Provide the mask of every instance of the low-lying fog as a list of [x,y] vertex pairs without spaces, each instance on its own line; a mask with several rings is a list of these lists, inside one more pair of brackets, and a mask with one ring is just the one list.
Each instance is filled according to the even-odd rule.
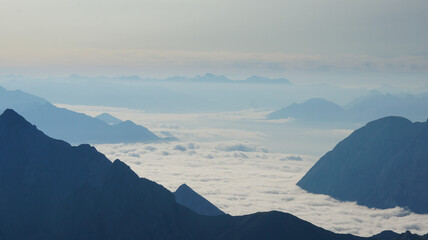
[[382,210],[359,206],[352,202],[340,202],[327,196],[310,194],[299,188],[295,184],[323,154],[330,150],[341,140],[350,134],[357,126],[351,129],[310,128],[295,124],[292,119],[282,120],[265,120],[264,116],[267,112],[254,109],[236,112],[201,114],[151,114],[136,110],[120,108],[64,105],[56,105],[93,116],[106,112],[124,120],[131,120],[148,128],[160,136],[174,136],[180,140],[166,143],[139,144],[110,144],[96,145],[96,148],[111,160],[120,159],[126,163],[140,176],[150,179],[173,191],[184,182],[224,211],[233,215],[240,215],[260,211],[278,210],[290,213],[321,227],[340,233],[350,233],[363,236],[369,236],[388,229],[400,232],[407,230],[422,234],[428,232],[428,215],[418,215],[401,208]]

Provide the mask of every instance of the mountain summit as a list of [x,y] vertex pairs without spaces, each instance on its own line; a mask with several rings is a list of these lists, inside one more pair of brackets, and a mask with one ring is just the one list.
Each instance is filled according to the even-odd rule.
[[224,212],[222,211],[213,204],[203,197],[196,192],[187,185],[185,184],[180,185],[174,193],[174,195],[177,203],[186,207],[190,209],[199,214],[209,216],[215,216],[224,214]]

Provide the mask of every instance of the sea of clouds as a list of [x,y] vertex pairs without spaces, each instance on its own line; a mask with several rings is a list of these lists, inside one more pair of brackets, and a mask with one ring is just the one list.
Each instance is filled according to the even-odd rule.
[[201,114],[151,114],[136,110],[100,107],[58,105],[93,116],[106,111],[124,120],[129,119],[145,126],[160,136],[176,136],[179,141],[145,144],[104,144],[95,146],[111,160],[120,159],[130,166],[139,176],[150,179],[173,191],[184,182],[224,211],[232,215],[241,215],[261,211],[279,210],[290,213],[323,228],[340,233],[349,233],[362,236],[370,236],[385,230],[392,230],[398,232],[409,230],[415,233],[424,234],[428,232],[428,215],[419,215],[399,207],[384,210],[367,208],[352,202],[341,202],[325,195],[310,194],[296,186],[297,181],[307,172],[319,157],[352,132],[352,129],[312,129],[293,126],[292,119],[281,121],[272,121],[263,119],[266,112],[254,109],[240,112]]

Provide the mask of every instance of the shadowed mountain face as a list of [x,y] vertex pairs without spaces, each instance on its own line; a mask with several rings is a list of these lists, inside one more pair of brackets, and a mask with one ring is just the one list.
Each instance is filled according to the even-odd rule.
[[341,200],[356,201],[360,204],[370,207],[383,208],[392,208],[396,206],[405,207],[417,213],[428,213],[428,174],[428,122],[413,123],[402,117],[386,117],[369,123],[365,126],[355,131],[348,137],[336,145],[334,149],[323,156],[296,185],[312,193],[326,194]]
[[51,139],[12,110],[6,110],[0,117],[0,239],[171,239],[324,239],[335,240],[364,239],[348,235],[340,235],[322,229],[289,214],[277,212],[258,213],[246,216],[234,217],[227,215],[212,217],[199,215],[176,203],[173,194],[161,186],[149,180],[137,176],[129,167],[119,160],[111,162],[94,148],[88,145],[74,147],[63,141]]
[[206,199],[197,193],[195,191],[185,184],[182,184],[174,193],[175,198],[177,203],[188,208],[197,213],[202,215],[211,216],[215,216],[224,214],[224,212],[219,209],[214,205]]
[[41,98],[19,91],[10,91],[0,88],[0,111],[10,108],[14,109],[42,130],[52,137],[65,140],[74,143],[116,143],[139,142],[149,142],[163,140],[151,132],[143,126],[137,125],[130,121],[121,122],[114,125],[110,125],[99,119],[93,118],[84,114],[75,112],[62,108],[58,108]]

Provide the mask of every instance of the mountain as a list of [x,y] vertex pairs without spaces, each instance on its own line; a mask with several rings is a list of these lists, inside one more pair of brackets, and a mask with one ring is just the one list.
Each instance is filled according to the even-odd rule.
[[404,233],[399,234],[392,231],[384,231],[380,233],[371,237],[376,240],[428,240],[428,234],[424,235],[425,236],[420,236],[416,234],[412,234],[409,230]]
[[190,81],[197,82],[201,82],[218,83],[228,83],[233,81],[229,79],[223,75],[221,75],[219,76],[211,73],[207,73],[203,76],[197,76],[191,79]]
[[414,121],[422,121],[426,120],[428,111],[428,94],[412,95],[403,95],[381,94],[372,93],[364,99],[361,99],[348,109],[353,115],[356,120],[369,121],[388,116],[403,116]]
[[376,96],[382,96],[382,93],[377,90],[373,90],[368,93],[368,94],[360,96],[356,98],[355,98],[348,103],[343,106],[345,109],[349,109],[355,106],[356,105],[360,104],[360,103],[368,100]]
[[251,84],[286,84],[291,85],[290,81],[284,78],[273,78],[275,79],[265,77],[257,76],[252,76],[247,78],[243,80],[232,80],[223,75],[217,75],[210,73],[206,73],[205,75],[201,76],[197,76],[189,78],[182,76],[176,76],[165,79],[164,81],[181,82],[187,82],[210,83],[228,83]]
[[114,125],[117,124],[124,122],[123,121],[119,119],[108,113],[103,113],[99,115],[94,118],[101,120],[110,125]]
[[[285,80],[278,80],[262,77],[258,80],[252,77],[248,79],[226,80],[217,75],[220,79],[198,82],[198,77],[177,76],[165,79],[143,78],[139,80],[127,80],[120,77],[90,77],[80,76],[41,78],[33,78],[22,76],[0,76],[0,85],[8,89],[19,89],[46,98],[52,102],[73,105],[85,105],[118,107],[142,110],[149,113],[208,113],[246,110],[250,108],[267,109],[279,109],[297,101],[301,102],[314,97],[327,99],[340,105],[346,103],[359,96],[367,94],[370,90],[359,88],[344,88],[327,85],[311,85],[287,84]],[[253,83],[261,81],[268,84]]]
[[56,107],[44,99],[18,90],[14,91],[8,91],[4,88],[0,88],[0,112],[8,108],[13,108],[27,119],[35,124],[42,130],[54,138],[62,139],[74,143],[115,143],[138,142],[151,142],[164,140],[144,127],[136,124],[130,121],[121,122],[113,125],[110,125],[99,119],[94,118],[81,113],[74,112],[66,109]]
[[298,120],[301,122],[328,122],[359,123],[363,123],[387,116],[403,116],[414,121],[423,121],[426,119],[428,110],[428,94],[410,95],[401,95],[383,94],[373,89],[369,94],[358,97],[342,107],[334,103],[321,98],[310,99],[300,104],[295,103],[267,115],[266,117],[270,119],[285,119],[290,117]]
[[176,203],[173,194],[163,187],[147,179],[138,177],[128,166],[119,160],[112,162],[88,144],[73,146],[63,141],[50,138],[14,111],[7,108],[0,117],[0,213],[0,239],[41,239],[45,240],[56,239],[182,239],[299,239],[303,240],[316,239],[343,240],[366,239],[349,235],[336,234],[322,229],[289,214],[274,211],[235,217],[224,215],[212,217],[199,215]]
[[214,205],[206,199],[197,193],[195,191],[185,184],[182,184],[174,193],[175,198],[177,203],[188,208],[197,213],[201,215],[211,216],[215,216],[224,214],[224,212],[219,209]]
[[301,121],[307,122],[328,121],[328,122],[333,121],[337,122],[345,119],[346,114],[344,109],[338,105],[332,102],[319,98],[313,98],[299,104],[295,103],[290,105],[289,106],[273,112],[267,115],[267,118],[272,119],[281,119],[292,118]]
[[273,79],[265,77],[257,76],[252,76],[240,82],[244,83],[263,84],[286,84],[291,85],[291,82],[288,80],[284,78],[277,78]]
[[341,200],[354,201],[365,206],[385,209],[398,206],[407,208],[417,213],[428,213],[428,191],[428,174],[428,126],[427,122],[413,122],[401,117],[386,117],[369,123],[363,127],[355,131],[322,157],[318,161],[296,185],[312,193],[326,194]]

